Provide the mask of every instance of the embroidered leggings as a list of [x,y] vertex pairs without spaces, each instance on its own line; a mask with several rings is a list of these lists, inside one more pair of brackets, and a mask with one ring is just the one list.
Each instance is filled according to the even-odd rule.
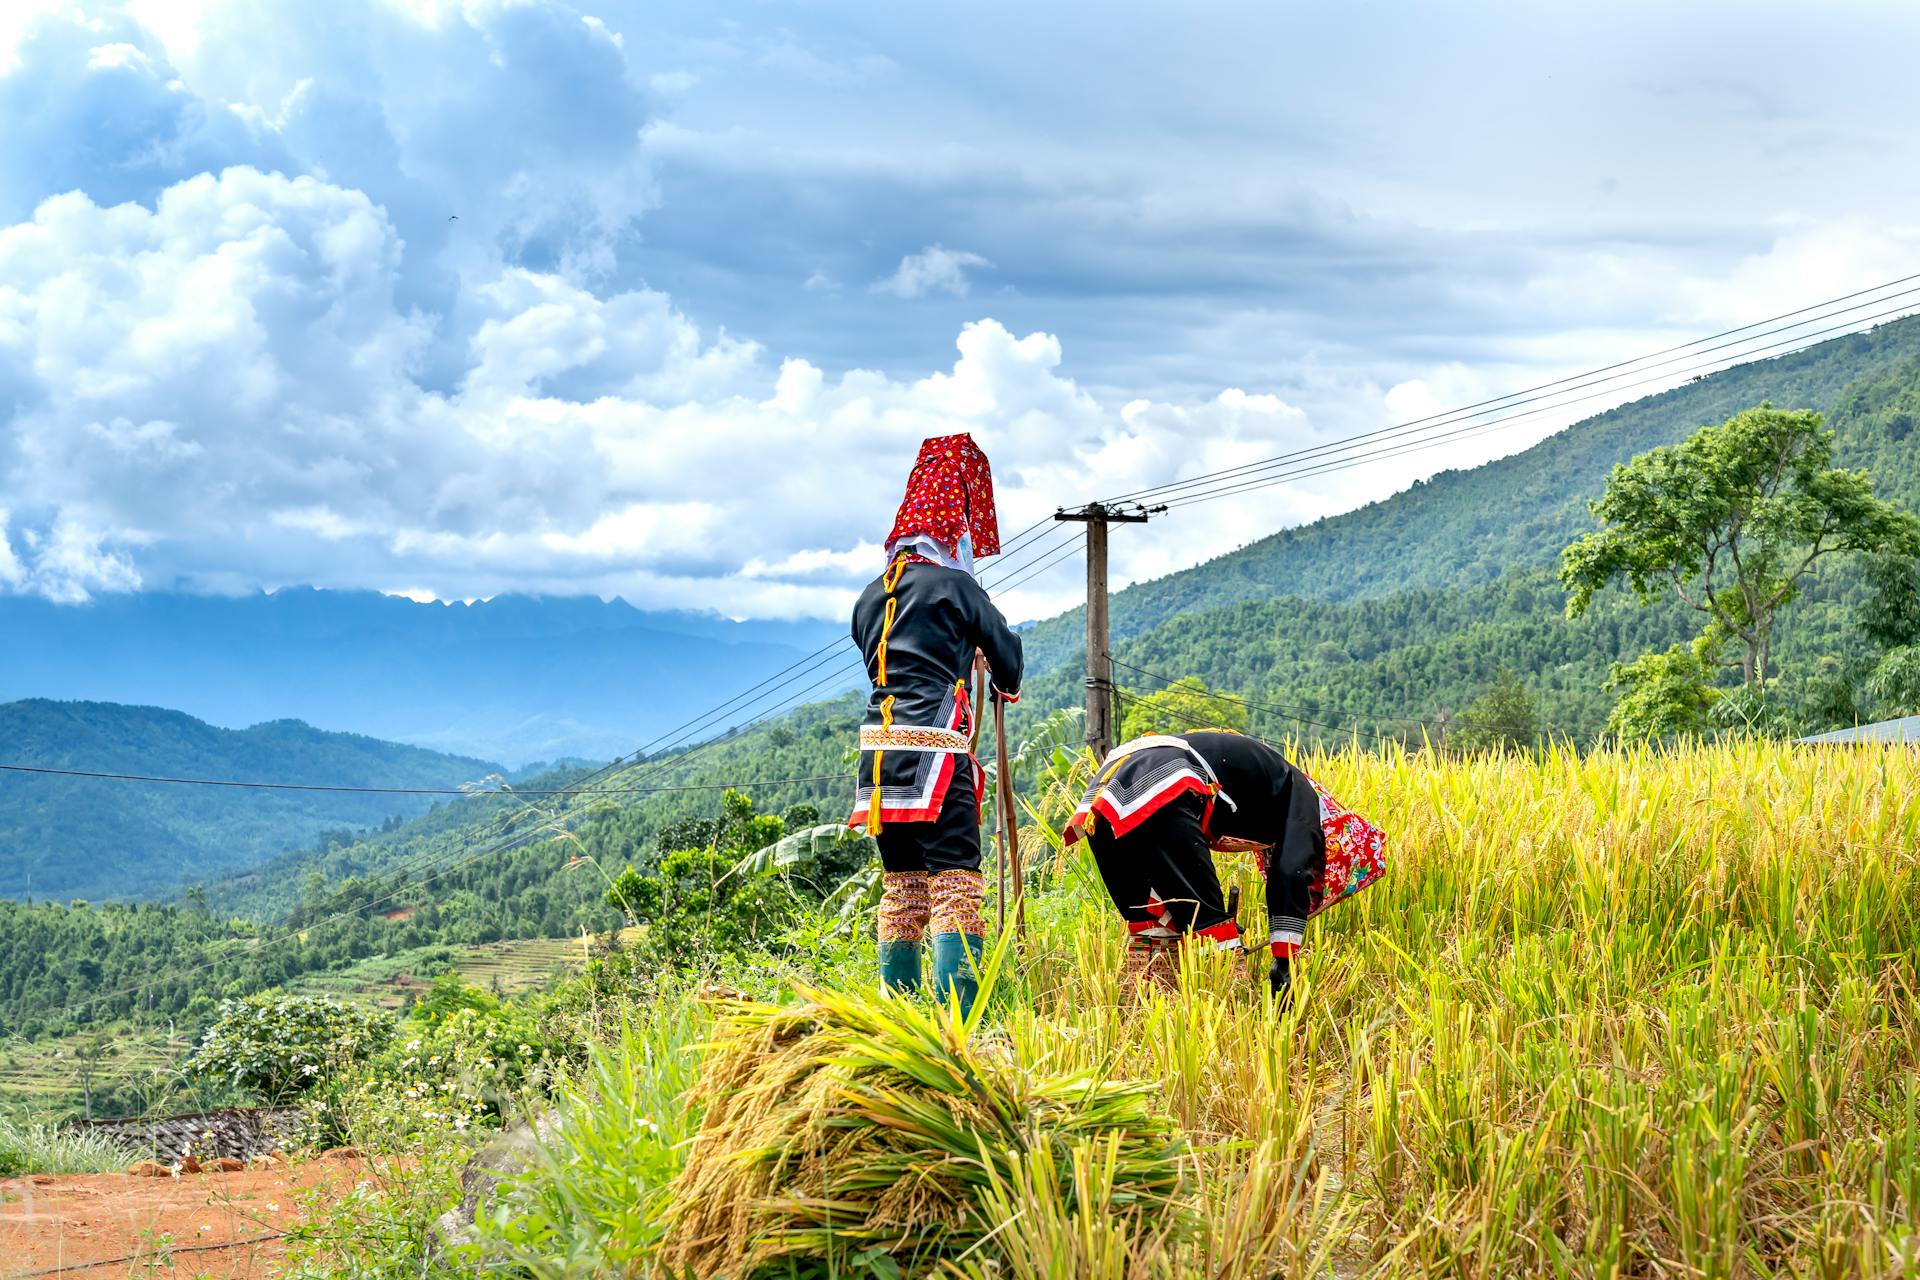
[[985,883],[980,872],[981,852],[973,784],[969,770],[954,778],[938,817],[930,822],[887,821],[877,837],[884,869],[878,933],[882,941],[918,940],[929,926],[934,933],[959,932],[984,937],[985,927],[981,911]]

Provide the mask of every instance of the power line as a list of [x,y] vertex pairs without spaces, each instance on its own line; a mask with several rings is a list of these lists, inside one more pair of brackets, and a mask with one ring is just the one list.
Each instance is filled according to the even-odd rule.
[[1007,566],[990,580],[983,575],[981,582],[982,588],[992,591],[1010,590],[1015,580],[1033,566],[1054,556],[1061,547],[1071,544],[1076,546],[1084,544],[1084,532],[1055,524],[1056,533],[1036,544],[1029,557],[1016,564]]
[[1079,537],[1071,539],[1065,548],[1042,564],[1030,570],[1011,582],[996,585],[996,589],[1009,592],[1026,582],[1045,573],[1061,561],[1084,550],[1086,538],[1083,532]]
[[[362,901],[317,920],[303,922],[264,939],[244,940],[240,948],[181,970],[171,971],[166,978],[152,977],[140,983],[93,994],[60,1007],[59,1012],[70,1013],[104,1002],[139,996],[168,979],[190,977],[247,955],[254,955],[292,939],[299,938],[387,903],[490,857],[517,849],[542,839],[559,837],[570,833],[560,825],[565,815],[551,815],[549,822],[531,830],[503,837],[419,878],[409,880],[376,897]],[[493,821],[497,826],[503,816],[509,823],[531,811],[524,807],[502,814]],[[798,781],[847,781],[848,774],[831,774]],[[753,783],[733,783],[732,787],[749,786]],[[416,858],[415,869],[424,864]]]
[[[1812,311],[1818,311],[1836,304],[1920,279],[1919,273],[1890,281],[1763,320],[1607,366],[1558,379],[1451,410],[1434,414],[1260,460],[1122,494],[1113,500],[1143,499],[1253,474],[1292,462],[1374,439],[1406,433],[1415,428],[1427,429],[1465,419],[1465,415],[1484,416],[1488,413],[1502,413],[1525,404],[1547,399],[1603,381],[1615,381],[1627,373],[1617,373],[1607,379],[1598,376],[1617,370],[1627,370],[1669,353],[1683,351]],[[1708,350],[1719,350],[1797,328],[1842,314],[1920,292],[1920,288],[1910,288],[1843,309],[1757,334]],[[1903,307],[1852,321],[1836,328],[1853,328],[1907,309]],[[1761,348],[1724,358],[1728,360],[1743,360],[1770,348]],[[1837,330],[1829,329],[1816,334],[1802,335],[1789,341],[1806,341]],[[1563,391],[1540,395],[1556,387],[1563,387]],[[1682,376],[1687,371],[1668,376]],[[1692,351],[1695,356],[1706,352]],[[1676,363],[1670,359],[1661,364]]]
[[[1221,692],[1209,692],[1207,696],[1221,698],[1241,703],[1251,708],[1263,710],[1291,718],[1301,718],[1305,715],[1301,708],[1262,702],[1237,695]],[[1176,682],[1168,677],[1126,662],[1109,653],[1109,660],[1118,666],[1168,685]],[[1431,723],[1417,717],[1395,716],[1383,716],[1382,719],[1423,729],[1432,729]]]
[[509,796],[560,796],[649,793],[706,790],[733,787],[786,785],[824,780],[825,776],[758,780],[726,784],[698,784],[663,786],[573,787],[558,789],[525,789],[506,785],[496,788],[428,788],[372,787],[178,777],[79,770],[0,763],[0,771],[90,779],[234,788],[336,793],[398,795],[440,795],[460,797]]
[[[1288,481],[1347,470],[1370,461],[1421,451],[1453,440],[1500,430],[1517,422],[1588,400],[1609,397],[1635,387],[1668,380],[1669,374],[1583,396],[1427,436],[1415,438],[1362,453],[1316,460],[1299,470],[1228,483],[1194,493],[1173,495],[1166,505],[1177,508],[1269,487]],[[1853,329],[1852,324],[1751,350],[1731,359],[1742,360],[1782,346],[1808,342],[1841,329]],[[1862,324],[1907,312],[1905,306],[1866,318]],[[1726,360],[1719,360],[1678,372],[1684,374],[1712,369]]]
[[[1380,742],[1401,740],[1354,726],[1342,727],[1233,695],[1205,690],[1195,691],[1200,696],[1210,699],[1238,704],[1246,708],[1264,710],[1290,720],[1340,734],[1358,734]],[[1163,686],[1171,687],[1176,680],[1122,661],[1109,654],[1109,660],[1115,665],[1161,682]],[[1144,701],[1139,695],[1124,695],[1136,703]]]

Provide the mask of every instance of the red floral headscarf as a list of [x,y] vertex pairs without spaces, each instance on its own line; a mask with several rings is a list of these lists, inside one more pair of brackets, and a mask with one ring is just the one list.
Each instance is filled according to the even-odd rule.
[[906,494],[887,542],[888,546],[917,534],[934,538],[952,555],[958,555],[963,535],[969,538],[974,558],[995,555],[1001,551],[989,461],[968,433],[930,438],[923,442],[908,481]]

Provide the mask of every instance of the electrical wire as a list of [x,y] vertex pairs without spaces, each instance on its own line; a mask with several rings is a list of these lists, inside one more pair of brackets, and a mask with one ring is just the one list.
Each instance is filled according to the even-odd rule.
[[[1221,698],[1240,703],[1250,708],[1263,710],[1292,718],[1303,718],[1306,713],[1300,708],[1262,702],[1232,694],[1210,692],[1207,696]],[[1158,681],[1165,685],[1176,683],[1173,679],[1122,660],[1109,652],[1107,656],[1111,664]],[[1417,717],[1385,716],[1381,719],[1430,731],[1433,726],[1428,722]]]
[[77,778],[233,788],[383,795],[436,795],[460,797],[489,796],[556,796],[630,794],[706,790],[754,786],[763,787],[819,781],[820,777],[764,779],[731,783],[664,786],[608,787],[549,789],[524,789],[505,785],[489,789],[369,787],[179,777],[105,772],[7,764],[0,764],[0,771]]
[[1085,545],[1085,533],[1071,540],[1067,546],[1045,562],[1023,574],[1013,581],[996,586],[996,590],[1010,592],[1029,580],[1042,575],[1066,558],[1083,552]]
[[[1735,334],[1773,324],[1779,320],[1817,310],[1920,279],[1920,274],[1903,277],[1750,324],[1664,349],[1647,355],[1569,376],[1457,408],[1256,461],[1122,494],[1106,501],[1113,502],[1146,499],[1252,474],[1367,441],[1406,433],[1415,428],[1422,430],[1492,413],[1502,413],[1522,405],[1553,397],[1604,381],[1614,381],[1641,371],[1632,368],[1656,357],[1701,346]],[[1920,292],[1919,286],[1774,329],[1707,350],[1720,350],[1778,334],[1842,314]],[[1801,335],[1788,341],[1805,341],[1842,329],[1851,329],[1908,309],[1903,306],[1810,335]],[[1739,353],[1712,363],[1744,360],[1771,347],[1763,347],[1754,351]],[[1677,359],[1688,359],[1706,352],[1694,351]],[[1549,395],[1538,394],[1556,387],[1564,388]],[[1620,371],[1607,378],[1598,377],[1612,371]],[[1684,376],[1689,370],[1667,376]],[[1660,365],[1678,362],[1670,359]]]
[[982,575],[981,586],[988,591],[1006,591],[1011,580],[1017,577],[1036,564],[1053,556],[1063,546],[1073,542],[1077,546],[1084,540],[1084,532],[1069,525],[1055,525],[1057,533],[1037,543],[1028,557],[1018,563],[1005,566],[995,576]]
[[[1209,699],[1237,704],[1250,709],[1259,709],[1292,721],[1308,725],[1342,735],[1355,734],[1367,737],[1377,742],[1399,742],[1399,739],[1354,726],[1339,726],[1305,716],[1284,711],[1268,704],[1257,703],[1233,695],[1211,691],[1196,691],[1197,695]],[[1115,665],[1161,682],[1164,688],[1177,683],[1174,679],[1121,661],[1108,654],[1108,660]],[[1126,694],[1115,688],[1115,696],[1127,698],[1137,703],[1143,700],[1139,695]]]
[[[1223,485],[1196,493],[1172,496],[1165,505],[1174,509],[1269,487],[1283,482],[1346,470],[1364,463],[1420,451],[1457,439],[1484,434],[1585,400],[1608,398],[1638,386],[1663,381],[1675,374],[1653,378],[1498,418],[1344,457],[1319,459],[1300,470]],[[1839,329],[1799,337],[1740,354],[1735,360],[1744,360],[1777,347],[1822,337]],[[1717,371],[1726,361],[1715,361],[1680,373],[1693,373],[1700,370]],[[1904,306],[1866,319],[1870,321],[1906,313]]]

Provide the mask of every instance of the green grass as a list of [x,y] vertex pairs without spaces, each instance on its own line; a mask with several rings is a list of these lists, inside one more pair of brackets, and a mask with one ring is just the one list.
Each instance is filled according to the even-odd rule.
[[134,1153],[105,1136],[90,1132],[58,1128],[44,1124],[22,1123],[0,1118],[0,1177],[13,1177],[34,1174],[72,1174],[117,1172],[126,1168],[136,1157]]

